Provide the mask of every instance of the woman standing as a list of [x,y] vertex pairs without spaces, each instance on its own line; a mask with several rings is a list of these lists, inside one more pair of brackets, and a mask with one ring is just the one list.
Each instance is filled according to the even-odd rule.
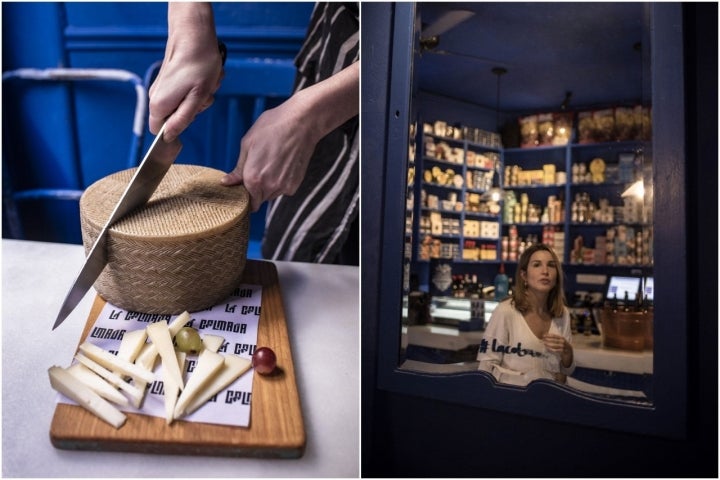
[[541,378],[554,380],[565,383],[566,377],[574,371],[575,365],[571,337],[570,316],[565,304],[562,274],[559,259],[551,248],[543,244],[534,244],[524,251],[519,261],[513,295],[499,304],[491,317],[478,353],[479,369],[492,373],[498,382],[526,386],[530,381]]

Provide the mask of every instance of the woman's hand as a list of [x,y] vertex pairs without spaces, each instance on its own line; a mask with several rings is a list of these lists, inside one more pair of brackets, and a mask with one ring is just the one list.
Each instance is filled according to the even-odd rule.
[[197,115],[212,105],[215,93],[220,86],[223,74],[222,61],[218,46],[211,4],[206,3],[185,2],[168,4],[168,39],[164,58],[159,74],[149,90],[149,129],[155,135],[167,121],[164,137],[165,141],[171,141],[187,128]]
[[284,195],[294,195],[305,176],[309,162],[317,144],[322,138],[357,114],[359,110],[359,66],[357,62],[329,78],[298,92],[276,108],[265,111],[242,138],[240,146],[240,153],[236,167],[221,179],[223,185],[244,184],[250,194],[252,211],[257,211],[263,202]]
[[320,139],[311,122],[307,117],[306,110],[296,95],[275,108],[263,112],[241,140],[239,158],[235,169],[221,180],[224,185],[244,184],[250,196],[252,211],[257,211],[263,202],[284,195],[291,195],[295,193],[303,179],[316,144]]
[[548,350],[553,353],[560,355],[562,365],[567,368],[571,366],[573,361],[573,349],[571,344],[561,335],[553,334],[548,333],[544,335],[542,340]]

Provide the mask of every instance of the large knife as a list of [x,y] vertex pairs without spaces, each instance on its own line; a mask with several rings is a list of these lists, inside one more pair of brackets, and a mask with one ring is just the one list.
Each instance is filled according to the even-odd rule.
[[163,139],[165,125],[163,125],[111,214],[108,220],[96,239],[76,280],[66,297],[54,324],[53,330],[58,327],[77,306],[102,272],[107,262],[106,240],[109,228],[118,220],[131,211],[143,205],[148,201],[175,160],[182,147],[181,142],[176,138],[173,142],[166,143]]

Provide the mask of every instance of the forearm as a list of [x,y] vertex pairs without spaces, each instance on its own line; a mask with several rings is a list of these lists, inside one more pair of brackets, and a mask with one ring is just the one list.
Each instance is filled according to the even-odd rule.
[[207,49],[209,53],[214,53],[217,48],[217,39],[215,29],[213,10],[211,4],[206,2],[171,2],[168,6],[168,39],[166,57],[177,53],[194,52],[200,49]]
[[170,141],[187,128],[197,115],[211,105],[223,75],[222,60],[218,47],[212,8],[209,3],[189,3],[169,3],[168,8],[168,37],[164,59],[158,75],[149,90],[149,125],[151,132],[156,134],[165,123],[165,140]]
[[304,112],[306,120],[310,122],[319,139],[325,136],[359,113],[359,62],[355,62],[334,75],[322,81],[296,93],[293,98]]

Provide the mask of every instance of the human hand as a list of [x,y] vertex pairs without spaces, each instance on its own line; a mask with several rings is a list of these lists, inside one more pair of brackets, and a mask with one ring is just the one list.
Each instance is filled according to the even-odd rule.
[[223,75],[222,60],[218,47],[211,5],[206,3],[186,2],[188,3],[170,3],[168,7],[168,39],[163,63],[156,79],[149,90],[149,130],[155,135],[166,122],[164,137],[165,141],[171,141],[187,128],[197,115],[211,106],[214,100],[213,96],[220,86]]
[[252,211],[257,211],[263,202],[284,195],[294,195],[303,180],[317,143],[326,135],[358,113],[359,63],[355,63],[329,78],[298,92],[276,108],[265,111],[242,138],[239,157],[235,169],[221,179],[223,185],[245,184],[250,196]]
[[542,340],[546,348],[551,352],[561,356],[561,360],[564,366],[569,367],[573,359],[573,350],[572,346],[564,337],[560,335],[547,333],[543,336]]
[[304,114],[305,110],[297,95],[277,107],[263,112],[241,140],[239,158],[235,169],[222,179],[224,185],[244,184],[250,196],[252,211],[257,211],[263,202],[284,195],[294,195],[304,178],[310,159],[319,140],[318,133]]

